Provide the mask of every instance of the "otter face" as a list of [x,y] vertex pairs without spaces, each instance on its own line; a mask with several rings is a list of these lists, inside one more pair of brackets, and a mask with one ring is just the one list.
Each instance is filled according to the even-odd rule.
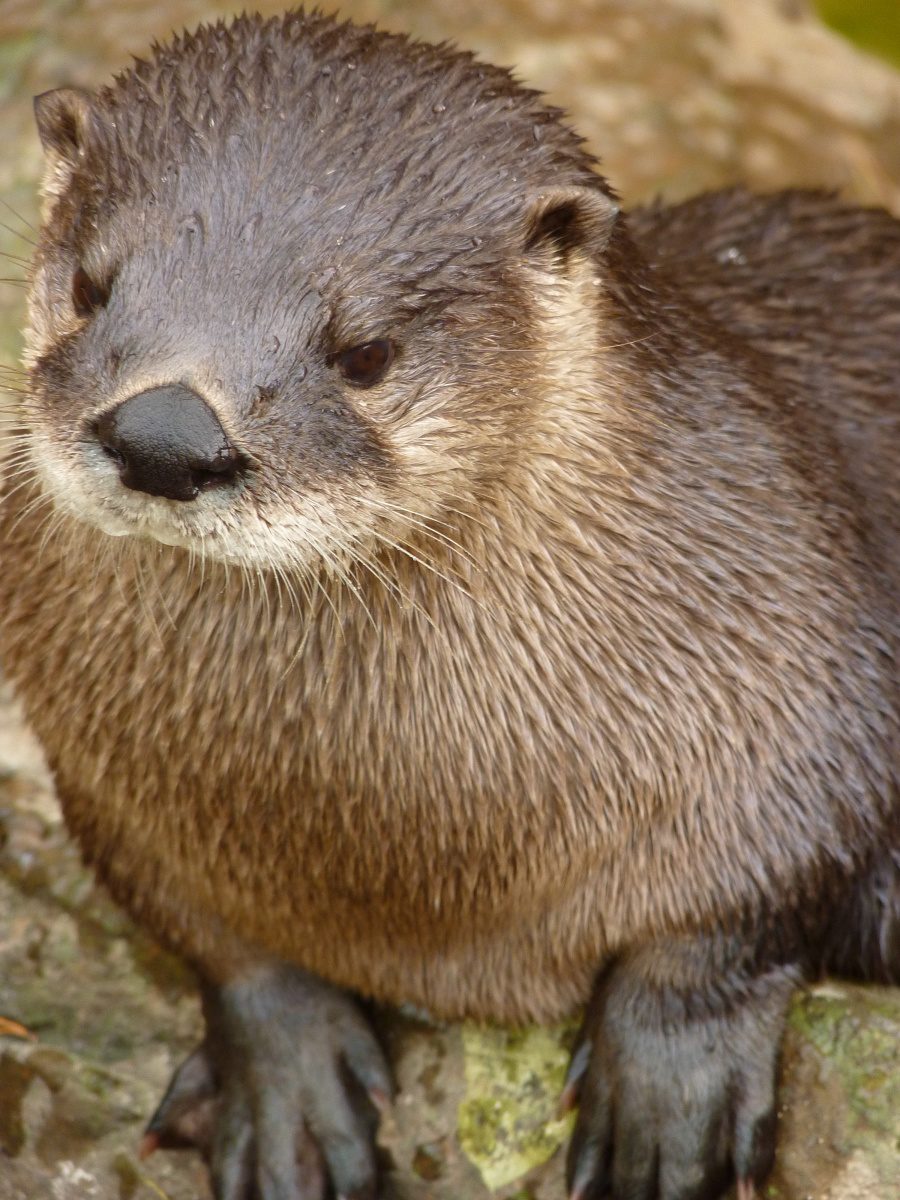
[[68,88],[37,98],[37,121],[47,156],[44,229],[35,264],[28,349],[33,398],[26,417],[30,459],[56,506],[110,534],[146,537],[252,567],[301,568],[339,562],[411,537],[447,512],[475,509],[494,480],[515,469],[533,405],[536,343],[527,276],[535,267],[563,277],[572,254],[593,262],[603,251],[616,210],[577,139],[535,95],[516,86],[505,72],[398,38],[295,13],[249,30],[244,20],[180,38],[93,96]]

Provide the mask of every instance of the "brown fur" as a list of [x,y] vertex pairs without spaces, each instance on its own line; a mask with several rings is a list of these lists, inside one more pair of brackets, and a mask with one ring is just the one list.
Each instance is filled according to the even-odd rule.
[[[603,959],[672,931],[758,925],[787,911],[820,911],[897,831],[896,607],[900,237],[895,221],[814,195],[759,200],[736,192],[615,220],[608,190],[558,117],[501,72],[443,50],[297,15],[265,25],[249,19],[180,39],[89,100],[69,97],[43,123],[50,158],[45,226],[35,268],[29,355],[34,400],[22,411],[29,465],[1,508],[0,641],[4,662],[49,753],[68,822],[87,859],[128,910],[213,978],[228,978],[240,963],[274,955],[381,1000],[414,1002],[442,1015],[546,1020],[582,1002]],[[207,397],[255,470],[228,506],[125,496],[87,433],[90,420],[126,397],[177,378]],[[357,392],[337,383],[326,352],[388,333],[402,350],[383,385]],[[71,275],[76,263],[116,278],[108,307],[86,322],[71,313]]]

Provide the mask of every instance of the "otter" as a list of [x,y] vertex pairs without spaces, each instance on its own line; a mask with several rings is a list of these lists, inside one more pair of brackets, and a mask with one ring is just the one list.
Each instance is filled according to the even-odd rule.
[[626,214],[579,138],[539,95],[465,54],[300,11],[272,20],[246,17],[173,38],[93,94],[65,87],[35,100],[46,163],[43,222],[31,277],[26,399],[0,520],[0,652],[52,766],[69,830],[114,898],[198,972],[207,1036],[175,1076],[148,1128],[146,1148],[195,1142],[206,1151],[218,1200],[374,1197],[380,1186],[374,1137],[392,1079],[360,1000],[415,1004],[439,1017],[542,1022],[588,1005],[562,1101],[579,1107],[567,1167],[569,1197],[705,1200],[736,1181],[745,1200],[772,1167],[778,1044],[792,988],[824,969],[881,981],[900,975],[898,704],[900,222],[823,195],[723,193]]

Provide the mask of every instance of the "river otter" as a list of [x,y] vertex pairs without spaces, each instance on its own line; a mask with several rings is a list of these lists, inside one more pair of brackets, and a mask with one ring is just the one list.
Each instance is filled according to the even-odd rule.
[[713,1198],[736,1176],[745,1197],[772,1165],[776,1047],[794,982],[824,967],[887,980],[900,971],[898,882],[897,512],[900,224],[822,196],[727,194],[625,216],[578,138],[536,94],[468,56],[310,14],[247,18],[175,38],[93,95],[63,88],[35,102],[46,162],[44,222],[33,268],[21,448],[1,513],[0,638],[4,663],[47,750],[71,832],[117,900],[199,972],[208,1037],[175,1078],[150,1127],[149,1144],[205,1137],[219,1200],[375,1195],[371,1108],[391,1090],[382,1055],[351,994],[423,1006],[441,1017],[550,1020],[593,998],[564,1096],[581,1104],[567,1167],[570,1197]]

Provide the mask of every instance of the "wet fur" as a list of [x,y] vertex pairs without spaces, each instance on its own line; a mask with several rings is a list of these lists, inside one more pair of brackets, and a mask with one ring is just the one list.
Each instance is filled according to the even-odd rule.
[[[446,1017],[547,1020],[584,1002],[599,963],[680,931],[741,931],[763,960],[806,957],[841,911],[867,914],[867,873],[897,832],[898,726],[896,605],[900,238],[896,221],[808,194],[763,199],[734,192],[617,219],[611,232],[590,206],[610,196],[574,135],[503,73],[437,49],[295,16],[282,25],[237,21],[158,50],[84,109],[82,162],[73,170],[52,157],[32,304],[29,462],[62,507],[55,515],[29,482],[1,506],[0,636],[4,663],[48,752],[70,829],[115,897],[213,980],[271,954],[380,1000],[413,1002]],[[207,529],[177,533],[192,550],[97,533],[104,521],[177,534],[165,502],[100,517],[91,465],[79,458],[84,419],[145,387],[186,375],[261,465],[252,487],[227,511],[204,510]],[[336,76],[351,60],[377,93],[410,70],[396,109],[361,106],[308,145],[312,166],[298,227],[277,112],[260,142],[267,198],[249,203],[223,129],[247,129],[248,97],[284,103],[284,61],[317,63],[306,117],[313,128]],[[405,355],[376,396],[335,386],[323,349],[377,335],[395,329]],[[83,327],[66,308],[75,260],[98,273],[119,262],[120,306]],[[193,164],[140,220],[135,214],[182,156]],[[574,199],[564,236],[539,221],[560,194]],[[878,938],[869,972],[890,976],[897,942]],[[441,104],[451,113],[438,144],[431,131]],[[201,102],[192,81],[199,64],[211,80]],[[897,929],[895,898],[878,910]],[[476,106],[482,124],[451,118]]]

